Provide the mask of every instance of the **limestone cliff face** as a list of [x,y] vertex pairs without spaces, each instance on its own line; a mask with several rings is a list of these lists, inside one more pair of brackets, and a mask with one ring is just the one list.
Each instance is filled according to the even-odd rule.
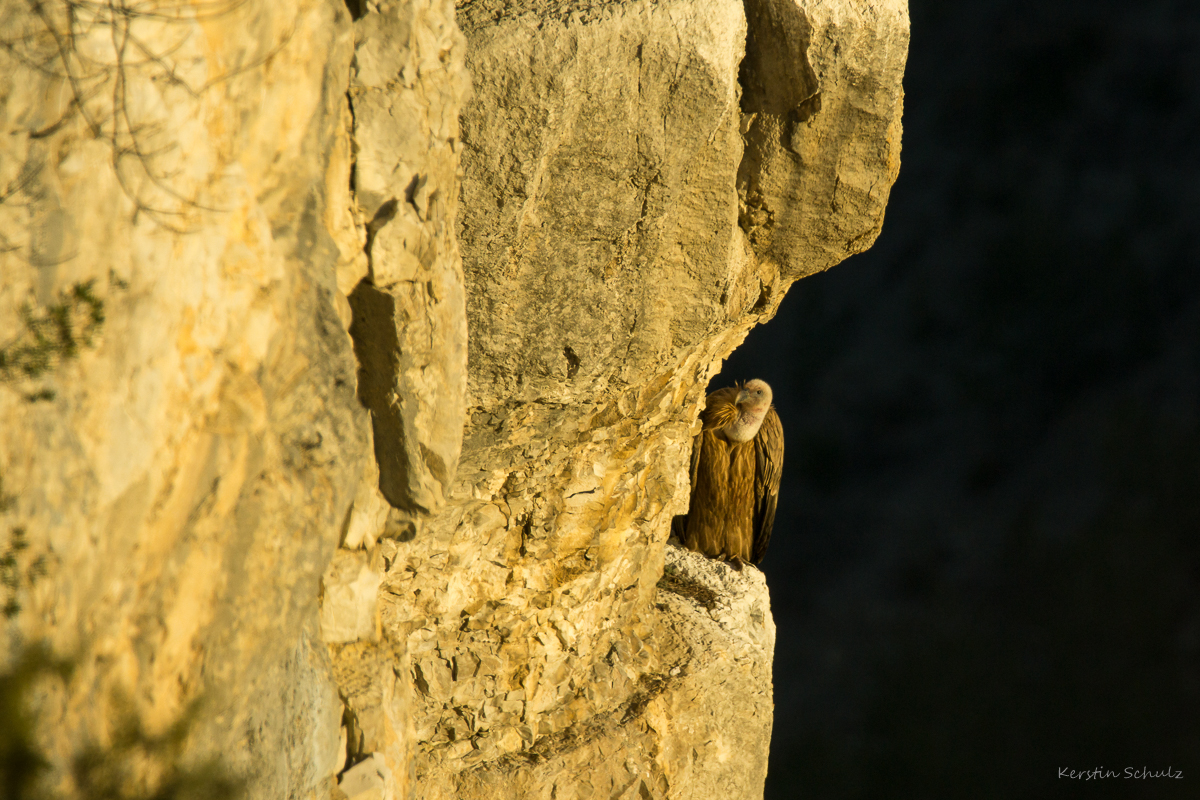
[[897,169],[907,14],[904,3],[784,0],[575,3],[412,0],[198,6],[159,15],[97,13],[86,25],[61,2],[5,5],[0,160],[0,429],[3,529],[11,562],[6,648],[46,640],[78,664],[71,678],[38,690],[44,745],[61,771],[85,744],[107,740],[127,701],[148,729],[163,730],[204,697],[188,743],[192,755],[219,754],[256,797],[759,797],[770,735],[773,625],[761,573],[733,570],[667,544],[671,517],[686,509],[689,441],[708,378],[751,326],[772,315],[789,283],[871,244]]
[[340,770],[337,692],[317,626],[318,588],[367,460],[368,423],[355,395],[355,357],[343,321],[350,311],[336,281],[339,261],[361,250],[351,211],[346,88],[353,43],[346,9],[327,2],[170,4],[88,5],[52,1],[0,5],[0,126],[0,348],[0,469],[3,475],[2,547],[14,559],[4,623],[6,652],[44,640],[77,665],[69,683],[46,685],[39,694],[44,745],[58,769],[89,744],[107,744],[119,718],[130,709],[152,733],[162,733],[203,696],[208,710],[193,726],[194,754],[219,753],[229,769],[251,775],[255,797],[302,795]]

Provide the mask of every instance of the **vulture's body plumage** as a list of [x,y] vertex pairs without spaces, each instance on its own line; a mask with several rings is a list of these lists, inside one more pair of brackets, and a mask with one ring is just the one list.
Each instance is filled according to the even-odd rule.
[[771,535],[779,491],[784,450],[784,440],[781,422],[771,403],[772,395],[769,385],[760,380],[751,380],[743,386],[720,389],[709,394],[702,414],[703,428],[694,440],[691,462],[691,498],[689,511],[678,533],[685,546],[714,558],[758,564],[762,559]]

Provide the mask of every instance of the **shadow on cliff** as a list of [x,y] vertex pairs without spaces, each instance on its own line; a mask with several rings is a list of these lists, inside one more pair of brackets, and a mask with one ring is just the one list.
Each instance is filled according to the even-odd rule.
[[199,706],[195,704],[174,724],[160,734],[147,731],[127,704],[117,703],[120,715],[103,745],[90,744],[77,748],[66,770],[69,777],[65,783],[58,780],[47,754],[43,750],[37,712],[32,708],[39,698],[45,699],[50,683],[68,683],[75,668],[73,662],[54,657],[46,648],[33,646],[13,653],[8,668],[0,674],[0,794],[7,800],[237,800],[245,796],[244,782],[230,775],[216,760],[191,762],[184,757],[184,746],[196,721]]

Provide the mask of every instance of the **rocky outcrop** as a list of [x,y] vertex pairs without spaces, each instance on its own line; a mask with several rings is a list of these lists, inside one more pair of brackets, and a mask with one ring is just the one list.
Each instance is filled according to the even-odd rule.
[[901,80],[908,43],[907,2],[798,2],[794,0],[746,0],[746,13],[750,22],[746,58],[742,65],[745,152],[737,179],[743,211],[741,221],[756,254],[779,265],[785,280],[789,281],[823,270],[870,247],[878,236],[891,187],[899,172],[902,94]]
[[[871,243],[896,171],[907,18],[903,3],[778,2],[461,3],[421,0],[230,7],[163,18],[102,14],[85,35],[65,1],[9,11],[4,30],[23,31],[3,53],[4,156],[0,163],[4,282],[0,288],[3,520],[14,565],[7,647],[46,639],[78,665],[72,677],[39,693],[45,745],[64,771],[71,754],[110,735],[125,697],[149,730],[194,718],[190,753],[220,754],[257,797],[740,797],[761,794],[771,722],[770,665],[774,636],[765,584],[756,569],[737,572],[667,545],[671,518],[686,508],[689,438],[710,375],[751,326],[772,315],[789,283]],[[31,52],[56,69],[31,70]],[[56,49],[74,31],[77,52]]]
[[365,222],[366,271],[339,275],[354,309],[353,334],[360,365],[359,393],[372,418],[380,489],[392,506],[431,514],[441,509],[457,466],[465,411],[466,367],[466,325],[463,276],[454,231],[458,207],[458,115],[470,86],[462,62],[464,47],[449,2],[371,2],[358,26],[349,94],[354,118],[355,167],[353,177],[358,210]]
[[[887,41],[848,64],[823,51],[815,69],[806,50],[756,52],[745,62],[746,23],[741,3],[614,3],[567,9],[473,3],[458,10],[474,92],[461,114],[462,201],[458,230],[467,290],[469,376],[462,460],[444,513],[416,517],[404,508],[405,532],[375,546],[381,577],[379,640],[335,647],[334,664],[345,673],[353,758],[381,751],[422,797],[545,796],[740,796],[761,793],[770,723],[768,692],[772,637],[765,587],[752,581],[720,586],[712,603],[740,595],[744,604],[726,618],[724,633],[752,642],[740,648],[698,647],[697,609],[658,589],[671,516],[684,510],[691,428],[711,370],[751,326],[772,313],[791,279],[826,266],[874,238],[897,163],[900,66],[907,20],[902,6],[868,12],[869,26],[848,23],[843,5],[765,7],[757,10],[758,38],[793,43],[788,26],[798,19],[832,40]],[[771,94],[769,110],[755,106],[796,74],[811,74],[833,112],[812,114],[784,151],[762,130],[796,112]],[[806,232],[791,217],[756,223],[758,213],[834,195],[859,199],[804,212],[828,227]],[[722,719],[704,684],[723,686],[723,701],[750,713]],[[758,99],[745,97],[737,80],[757,63]],[[863,200],[850,189],[869,177],[874,194]],[[852,125],[832,115],[862,105]],[[804,242],[802,265],[783,244]],[[846,75],[870,75],[874,92]],[[374,35],[369,16],[358,22],[367,38]]]

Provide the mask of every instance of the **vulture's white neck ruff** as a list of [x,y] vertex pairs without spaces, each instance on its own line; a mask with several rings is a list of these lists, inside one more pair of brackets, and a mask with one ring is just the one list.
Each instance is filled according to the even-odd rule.
[[764,419],[769,406],[757,408],[748,407],[739,409],[741,413],[737,420],[725,429],[725,437],[729,440],[735,442],[745,442],[751,440],[758,432]]

